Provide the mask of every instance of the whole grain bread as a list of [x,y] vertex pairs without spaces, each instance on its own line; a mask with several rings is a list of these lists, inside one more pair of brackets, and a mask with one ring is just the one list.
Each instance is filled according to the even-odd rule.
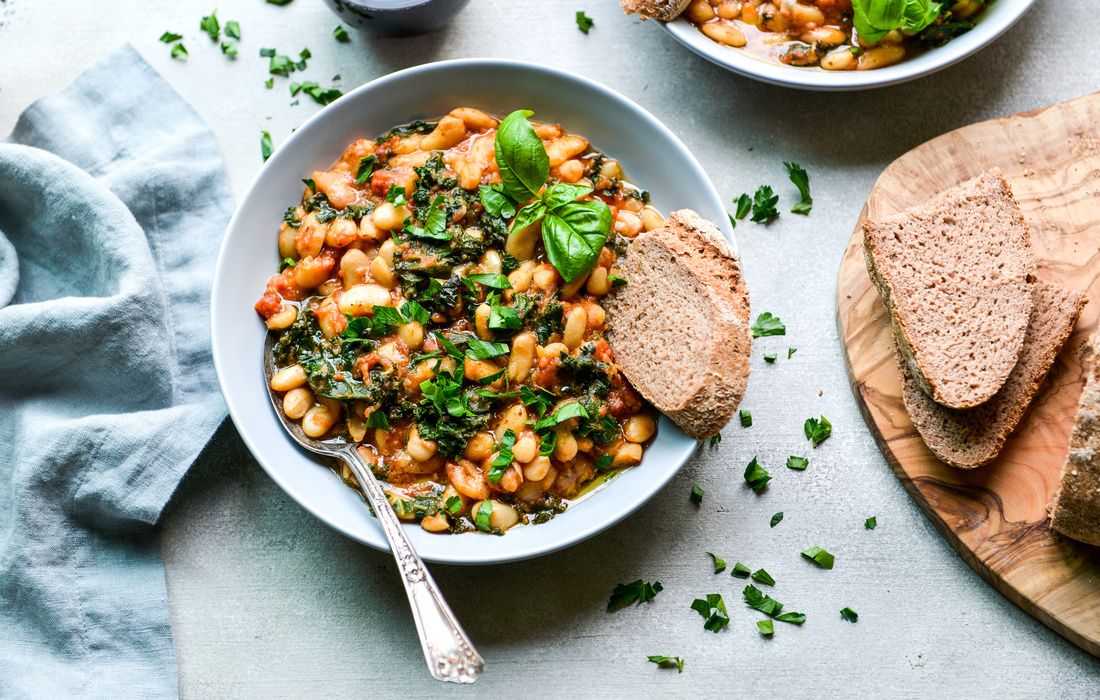
[[925,204],[864,225],[864,251],[870,276],[890,313],[898,345],[918,386],[940,404],[953,408],[972,408],[990,399],[1001,389],[1019,358],[1033,304],[1034,264],[1028,229],[1006,179],[996,170],[942,193]]
[[620,0],[621,5],[627,14],[639,13],[645,20],[650,18],[666,22],[674,19],[682,13],[692,0]]
[[1089,340],[1089,357],[1086,383],[1079,401],[1075,427],[1071,435],[1069,450],[1063,469],[1059,488],[1050,507],[1053,529],[1071,538],[1100,547],[1100,363],[1097,358],[1100,344],[1100,331]]
[[715,226],[689,209],[671,213],[663,228],[639,234],[629,245],[618,266],[628,283],[607,297],[608,339],[614,352],[616,364],[640,394],[695,439],[702,439],[717,434],[736,412],[747,386],[752,338],[749,326],[749,301],[737,256]]
[[903,377],[903,397],[905,408],[927,446],[940,460],[954,467],[968,469],[983,466],[999,454],[1007,438],[1017,426],[1041,386],[1061,348],[1071,333],[1087,300],[1084,295],[1052,283],[1038,281],[1034,288],[1034,306],[1018,362],[1001,389],[987,402],[971,409],[952,409],[938,404],[919,388],[908,366],[899,353],[899,364]]

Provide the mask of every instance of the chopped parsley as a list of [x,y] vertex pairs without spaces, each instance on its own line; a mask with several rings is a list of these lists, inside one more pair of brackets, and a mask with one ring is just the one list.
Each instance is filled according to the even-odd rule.
[[756,622],[757,628],[762,636],[769,637],[774,634],[774,626],[773,622],[769,617]]
[[490,519],[494,511],[493,502],[489,499],[485,499],[477,509],[475,515],[475,524],[478,529],[487,532],[491,532]]
[[577,11],[575,15],[575,19],[578,29],[583,33],[587,35],[594,24],[594,20],[586,15],[587,14],[583,11]]
[[336,41],[342,43],[347,43],[351,41],[348,31],[341,25],[337,25],[333,30],[333,36]]
[[801,552],[802,556],[812,561],[820,567],[826,569],[833,569],[835,559],[834,555],[819,547],[814,546]]
[[804,457],[791,455],[787,458],[786,463],[787,468],[798,471],[803,471],[808,467],[809,459]]
[[704,490],[697,484],[693,484],[690,494],[690,500],[697,505],[700,505],[702,503],[704,495]]
[[159,41],[164,43],[169,44],[179,40],[183,38],[182,35],[168,31],[166,31],[160,36]]
[[726,561],[717,555],[711,552],[707,552],[707,555],[711,557],[713,563],[714,569],[714,573],[716,574],[720,573],[726,569]]
[[735,200],[736,208],[735,218],[742,219],[747,216],[752,206],[752,199],[748,194],[743,193]]
[[804,422],[804,432],[807,439],[811,441],[813,448],[817,447],[831,436],[831,424],[823,415],[819,419],[809,418]]
[[224,41],[220,44],[222,53],[230,58],[236,58],[238,54],[238,50],[236,46],[230,42]]
[[220,35],[220,24],[216,16],[216,11],[213,11],[211,14],[202,18],[200,23],[199,28],[209,36],[212,41],[217,41]]
[[741,426],[746,428],[751,427],[753,423],[752,416],[751,412],[747,410],[741,409],[739,412],[739,418]]
[[280,263],[279,268],[280,273],[284,270],[289,267],[294,267],[297,261],[294,259],[289,257],[285,257]]
[[787,359],[791,359],[796,352],[797,352],[797,348],[791,348],[789,347],[787,351]]
[[771,364],[775,362],[777,358],[777,354],[764,354],[763,358],[766,363]]
[[762,593],[754,584],[748,584],[743,590],[743,595],[745,603],[750,607],[771,617],[778,615],[783,608],[783,604]]
[[761,185],[754,194],[752,202],[752,211],[751,220],[756,223],[768,223],[778,216],[779,213],[776,207],[779,199],[778,195],[775,195],[771,187],[767,185]]
[[651,583],[639,579],[627,584],[617,584],[614,589],[608,602],[607,611],[612,612],[619,610],[634,604],[639,604],[653,600],[659,592],[663,591],[663,586],[658,580]]
[[272,154],[274,149],[271,137],[269,132],[264,129],[261,133],[260,147],[261,149],[261,155],[264,162],[269,159]]
[[506,470],[510,467],[513,461],[512,447],[515,445],[516,435],[512,429],[507,429],[502,437],[497,456],[492,460],[487,477],[490,482],[495,484],[499,483]]
[[778,614],[775,619],[779,621],[797,625],[800,625],[804,623],[806,619],[805,613],[793,612]]
[[327,105],[334,101],[343,95],[342,91],[334,87],[324,88],[315,81],[306,81],[301,83],[296,82],[292,82],[289,87],[291,96],[296,96],[301,92],[312,98],[315,103],[322,105]]
[[877,516],[871,516],[865,520],[865,529],[874,530],[877,526]]
[[241,32],[239,22],[235,20],[231,20],[226,23],[224,28],[224,32],[227,37],[239,40],[241,39]]
[[858,613],[849,607],[845,607],[840,611],[840,615],[842,619],[851,623],[856,623],[858,619]]
[[717,433],[708,438],[709,445],[712,449],[721,443],[722,439],[721,433]]
[[751,578],[756,581],[767,585],[774,586],[775,582],[774,578],[765,570],[762,568],[751,573]]
[[764,490],[767,484],[772,478],[768,472],[759,464],[755,456],[747,466],[744,475],[745,480],[755,493],[759,493]]
[[780,318],[769,312],[763,312],[757,318],[751,327],[752,334],[754,339],[767,336],[781,336],[786,334],[786,328]]
[[783,520],[784,516],[784,512],[776,512],[772,517],[770,521],[770,527],[773,528],[777,525]]
[[797,188],[800,194],[801,200],[792,207],[791,212],[805,215],[809,214],[812,208],[813,202],[810,192],[808,174],[798,163],[792,162],[784,162],[784,165],[787,170],[789,179]]
[[704,619],[704,629],[716,633],[728,625],[730,621],[727,608],[720,593],[709,594],[703,599],[695,599],[690,607],[701,615]]
[[190,54],[182,42],[173,45],[170,54],[171,58],[183,60],[187,60]]
[[658,655],[652,655],[647,657],[648,661],[652,662],[661,668],[676,668],[678,673],[682,673],[684,665],[684,659],[678,656],[673,657]]
[[751,574],[751,571],[749,567],[740,562],[736,562],[731,572],[731,576],[739,578],[749,578]]
[[613,465],[613,459],[611,455],[607,454],[601,454],[594,460],[594,466],[597,471],[604,471],[611,468]]
[[356,174],[356,184],[365,184],[373,172],[376,162],[376,156],[373,154],[360,158]]
[[461,511],[463,505],[461,497],[457,496],[452,496],[447,499],[444,504],[444,508],[449,515],[454,515]]

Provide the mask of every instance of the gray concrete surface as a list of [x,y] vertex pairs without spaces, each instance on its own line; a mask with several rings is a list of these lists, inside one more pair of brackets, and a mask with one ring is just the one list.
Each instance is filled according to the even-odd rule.
[[[1081,697],[1100,694],[1100,664],[1016,608],[966,566],[914,506],[876,449],[848,388],[834,320],[835,269],[867,192],[883,166],[913,146],[958,126],[1086,94],[1100,88],[1100,67],[1085,29],[1096,22],[1094,0],[1042,0],[1018,27],[976,57],[932,77],[908,85],[860,94],[822,95],[769,87],[725,73],[682,49],[653,25],[623,16],[613,0],[474,1],[449,30],[413,39],[332,41],[335,20],[317,0],[298,0],[284,9],[253,0],[170,3],[0,0],[0,133],[30,100],[61,87],[91,61],[123,41],[131,41],[208,120],[219,137],[235,192],[241,192],[259,166],[258,132],[267,127],[278,143],[316,107],[310,102],[291,108],[284,84],[267,92],[260,46],[313,50],[307,77],[323,82],[340,72],[345,89],[415,63],[454,57],[497,56],[541,61],[600,80],[642,104],[683,137],[726,197],[771,182],[788,207],[794,201],[781,161],[798,160],[811,174],[815,203],[811,217],[783,216],[772,226],[741,225],[736,229],[755,310],[781,315],[790,334],[758,343],[746,406],[755,415],[753,428],[729,427],[719,448],[703,450],[649,505],[601,537],[537,561],[482,569],[435,567],[436,576],[490,664],[476,690],[441,687],[427,677],[390,557],[344,539],[299,508],[266,477],[227,423],[182,486],[165,520],[163,540],[183,696],[196,697],[555,696]],[[774,640],[758,637],[754,613],[740,604],[740,581],[710,573],[706,550],[768,569],[778,581],[774,596],[810,618],[802,628],[778,624]],[[196,27],[216,3],[221,19],[239,19],[244,33],[240,59],[229,63]],[[663,581],[665,589],[653,604],[608,615],[603,608],[615,583],[642,577]],[[802,420],[822,413],[833,422],[833,434],[803,474],[783,469],[785,456],[806,452]],[[706,632],[689,602],[706,592],[724,593],[732,615],[731,627],[717,635]],[[740,475],[755,454],[776,476],[766,494],[754,496]],[[166,29],[185,33],[191,61],[176,63],[156,38]],[[815,543],[837,554],[834,571],[818,571],[797,554]],[[688,661],[682,675],[652,667],[648,654],[681,655]],[[597,22],[590,36],[576,31],[572,14],[583,7]],[[690,505],[687,492],[696,481],[707,490],[702,508]],[[838,618],[845,605],[861,614],[855,626]],[[762,352],[784,353],[775,365],[764,365]],[[774,530],[767,523],[776,510],[786,517]],[[879,518],[875,532],[862,528],[869,515]]]

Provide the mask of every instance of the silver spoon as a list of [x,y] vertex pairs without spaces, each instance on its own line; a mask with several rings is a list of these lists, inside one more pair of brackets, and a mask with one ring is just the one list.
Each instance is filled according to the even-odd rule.
[[409,600],[424,655],[431,675],[441,681],[468,684],[475,682],[484,670],[485,661],[477,652],[446,602],[423,562],[418,556],[386,498],[381,486],[368,465],[357,452],[355,445],[340,439],[323,441],[306,436],[298,423],[290,420],[283,413],[282,402],[270,387],[270,380],[276,370],[272,350],[278,338],[270,332],[265,343],[263,364],[265,380],[275,412],[291,437],[304,448],[317,454],[339,459],[350,468],[378,519],[399,569]]

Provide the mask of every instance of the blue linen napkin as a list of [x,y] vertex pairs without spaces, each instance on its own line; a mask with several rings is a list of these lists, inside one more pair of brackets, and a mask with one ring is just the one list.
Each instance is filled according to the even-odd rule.
[[0,697],[160,697],[178,694],[176,668],[156,522],[178,483],[225,416],[209,351],[209,288],[218,245],[233,207],[215,140],[203,121],[131,47],[123,47],[88,69],[60,93],[38,100],[22,114],[9,140],[0,142]]

